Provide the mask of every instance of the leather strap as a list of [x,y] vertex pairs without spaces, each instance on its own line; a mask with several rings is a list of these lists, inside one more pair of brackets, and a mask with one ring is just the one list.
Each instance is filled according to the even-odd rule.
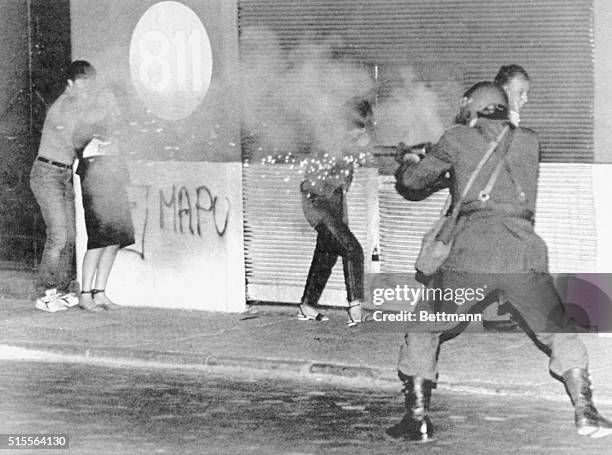
[[[478,198],[483,203],[487,201],[490,197],[490,194],[495,184],[501,170],[503,166],[508,167],[508,165],[505,159],[506,153],[512,141],[513,136],[513,132],[511,130],[508,135],[507,139],[505,143],[504,150],[502,151],[499,163],[497,164],[486,185],[483,190],[480,191]],[[516,181],[515,184],[516,187]]]
[[[510,129],[510,125],[505,125],[500,133],[489,145],[484,155],[472,173],[458,201],[454,204],[450,215],[448,215],[448,219],[443,227],[438,234],[437,239],[447,244],[451,239],[455,224],[459,214],[462,203],[478,175],[497,147],[505,135]],[[446,206],[452,198],[452,195],[449,195]]]

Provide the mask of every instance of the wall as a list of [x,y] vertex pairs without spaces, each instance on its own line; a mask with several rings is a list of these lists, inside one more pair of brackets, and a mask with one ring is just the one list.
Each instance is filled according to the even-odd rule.
[[26,184],[27,178],[28,156],[30,152],[28,133],[30,109],[29,105],[28,50],[28,15],[27,2],[23,0],[0,1],[0,78],[0,210],[2,214],[0,218],[0,260],[18,260],[30,242],[24,238],[19,238],[21,227],[31,226],[31,210],[25,209],[22,204],[28,193]]
[[612,57],[612,3],[606,0],[594,0],[594,37],[595,47],[594,52],[595,88],[594,111],[595,122],[594,129],[595,163],[612,163]]
[[[119,86],[127,93],[126,100],[130,102],[130,125],[133,131],[130,153],[140,159],[207,161],[227,162],[240,160],[239,139],[239,114],[233,88],[233,78],[237,73],[238,55],[237,7],[234,1],[188,0],[180,2],[158,2],[154,0],[125,1],[121,0],[79,0],[71,2],[71,15],[73,59],[87,59],[96,67],[101,84],[111,83]],[[212,66],[212,76],[209,87],[205,77],[195,82],[194,77]],[[203,98],[202,102],[188,111],[181,111],[181,106],[192,102],[193,98]],[[154,4],[156,8],[166,7],[168,12],[155,16],[148,11]],[[196,22],[201,22],[203,29],[198,31]],[[160,116],[160,105],[167,111]],[[191,16],[183,11],[187,8],[192,10]],[[209,45],[211,52],[210,56],[206,51]],[[143,84],[152,90],[143,90]]]
[[28,15],[27,2],[23,0],[0,1],[0,39],[2,43],[0,47],[0,89],[0,116],[9,107],[9,103],[14,100],[22,89],[26,94],[29,89],[28,72]]
[[[121,304],[236,312],[245,310],[245,281],[242,213],[242,166],[240,160],[239,114],[233,79],[237,73],[238,57],[237,6],[233,1],[199,0],[170,1],[76,0],[71,2],[72,39],[73,59],[86,59],[96,66],[100,87],[113,85],[125,93],[127,144],[124,151],[130,161],[132,216],[136,232],[136,244],[120,251],[108,284],[109,296]],[[78,230],[78,264],[85,251],[86,234],[81,218]]]
[[595,88],[594,111],[594,133],[595,163],[593,171],[593,185],[597,223],[598,241],[598,272],[612,273],[612,259],[609,253],[612,249],[612,242],[610,234],[612,230],[612,210],[610,206],[610,196],[612,192],[612,181],[610,177],[612,170],[612,109],[612,3],[605,0],[594,0],[594,73]]
[[[241,164],[232,163],[154,162],[134,162],[130,167],[131,185],[129,191],[136,243],[120,250],[108,283],[108,295],[117,303],[129,306],[147,306],[233,312],[245,311],[245,286],[242,204]],[[80,265],[86,249],[86,237],[78,176],[75,176],[77,194],[77,260]]]

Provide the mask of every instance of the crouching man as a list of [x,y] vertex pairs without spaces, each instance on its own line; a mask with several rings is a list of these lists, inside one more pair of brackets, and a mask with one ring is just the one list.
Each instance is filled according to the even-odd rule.
[[[512,126],[508,119],[508,99],[503,89],[491,82],[480,82],[466,92],[462,113],[467,121],[448,130],[425,156],[405,160],[396,174],[398,191],[405,195],[414,192],[416,200],[432,185],[436,185],[442,175],[450,174],[450,191],[455,204],[468,185],[469,189],[463,197],[450,254],[429,285],[444,289],[483,288],[490,292],[503,292],[520,318],[522,327],[550,352],[550,372],[562,381],[575,408],[575,423],[578,434],[598,438],[612,434],[612,423],[599,414],[592,401],[592,384],[587,370],[588,360],[586,348],[566,317],[559,297],[548,272],[547,249],[543,241],[534,231],[533,221],[535,206],[539,151],[538,135],[525,128]],[[441,342],[463,330],[454,323],[443,322],[410,329],[401,348],[398,371],[405,397],[406,413],[400,422],[386,431],[389,436],[424,442],[432,439],[433,427],[428,415],[431,393],[437,380],[437,355]],[[501,138],[499,144],[470,186],[468,182],[474,170],[494,141]],[[482,312],[484,301],[454,305],[454,311],[464,313]],[[442,302],[421,301],[418,309],[437,309]]]

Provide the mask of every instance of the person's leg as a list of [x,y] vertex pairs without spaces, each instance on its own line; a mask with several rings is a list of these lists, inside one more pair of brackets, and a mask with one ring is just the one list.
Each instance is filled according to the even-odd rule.
[[364,296],[364,257],[362,248],[358,240],[350,230],[348,226],[342,219],[341,213],[336,216],[326,213],[323,217],[322,222],[329,233],[331,248],[343,258],[343,267],[345,283],[347,294],[349,317],[348,325],[354,325],[361,321],[361,306]]
[[[438,372],[437,368],[439,351],[442,343],[457,336],[467,327],[467,323],[447,322],[421,322],[411,323],[401,346],[398,364],[398,375],[403,384],[406,412],[401,421],[385,431],[389,436],[423,442],[431,440],[433,436],[433,425],[428,416],[431,393],[437,381]],[[442,294],[441,290],[487,288],[494,292],[494,288],[483,282],[478,275],[447,271],[435,275],[428,285],[425,296],[435,297]],[[439,302],[423,300],[412,310],[415,314],[420,315],[422,310],[430,314],[438,312],[465,314],[479,313],[485,306],[495,301],[486,297],[481,301],[472,300],[463,302],[459,305],[454,302]]]
[[511,302],[532,332],[532,336],[549,350],[550,356],[549,368],[556,377],[561,378],[575,408],[575,424],[579,435],[588,435],[597,438],[612,434],[612,422],[599,414],[592,400],[592,386],[588,372],[588,356],[586,348],[576,332],[577,328],[568,320],[550,275],[533,273],[515,277],[509,284],[508,296]]
[[[400,422],[386,429],[386,434],[394,438],[403,438],[414,441],[426,442],[433,437],[433,426],[428,416],[431,393],[437,380],[437,362],[440,345],[440,334],[432,325],[424,326],[418,323],[408,327],[408,331],[400,348],[398,363],[398,376],[402,384],[402,391],[404,398],[406,411]],[[422,310],[431,311],[436,303],[422,300],[414,309],[415,314]],[[442,282],[442,274],[437,274],[429,283],[429,288],[435,288],[440,286]]]
[[347,294],[349,318],[348,325],[352,326],[362,321],[362,314],[361,309],[364,298],[363,280],[364,274],[364,256],[361,246],[356,238],[349,230],[350,236],[345,240],[341,242],[347,246],[346,253],[342,255],[344,277]]
[[572,368],[588,368],[588,356],[584,345],[577,334],[577,329],[567,317],[550,275],[545,273],[525,273],[523,274],[509,274],[504,276],[506,294],[510,303],[516,310],[525,323],[527,332],[539,343],[547,348],[550,354],[550,361],[549,368],[554,375],[561,377],[564,372]]
[[329,232],[324,225],[317,226],[317,241],[300,306],[300,319],[309,319],[322,320],[327,319],[314,307],[317,305],[321,295],[332,272],[333,267],[337,260],[338,255],[330,251],[329,240],[330,236]]
[[83,257],[82,274],[82,290],[79,299],[79,307],[86,310],[96,312],[103,310],[104,309],[96,304],[92,292],[92,288],[98,267],[104,248],[88,249]]
[[76,279],[76,274],[74,260],[76,240],[76,225],[75,202],[75,197],[72,179],[72,173],[64,175],[62,201],[64,216],[66,223],[65,227],[66,237],[66,241],[63,249],[61,250],[58,265],[58,285],[60,292],[65,293],[69,292],[71,282]]
[[118,305],[113,302],[107,297],[105,292],[108,279],[117,254],[119,250],[119,245],[113,245],[102,248],[102,253],[98,265],[95,281],[95,287],[92,291],[96,303],[105,307],[108,309],[114,307],[118,307]]
[[405,402],[405,414],[398,423],[386,429],[386,434],[394,438],[404,438],[409,440],[425,442],[433,438],[433,425],[428,416],[431,393],[437,379],[437,354],[440,342],[440,337],[438,333],[426,332],[408,332],[405,336],[404,342],[401,346],[398,367],[398,376],[403,385],[402,390]]
[[59,281],[58,274],[61,254],[66,246],[68,239],[66,213],[64,206],[64,192],[62,178],[63,173],[61,169],[36,161],[33,166],[30,178],[30,185],[34,196],[39,206],[46,229],[46,239],[42,256],[38,271],[36,287],[37,294],[44,295],[46,290],[59,287]]

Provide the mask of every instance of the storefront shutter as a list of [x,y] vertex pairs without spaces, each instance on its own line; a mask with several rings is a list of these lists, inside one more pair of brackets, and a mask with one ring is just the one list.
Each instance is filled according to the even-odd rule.
[[[479,80],[492,79],[501,65],[515,63],[524,66],[531,78],[530,100],[522,112],[522,125],[534,129],[541,138],[541,161],[535,229],[548,244],[551,272],[591,272],[595,270],[597,250],[591,172],[593,157],[593,0],[272,0],[239,0],[239,13],[241,57],[244,64],[252,59],[273,64],[290,54],[294,59],[309,58],[306,44],[336,43],[334,55],[339,59],[368,66],[379,83],[379,99],[393,86],[393,75],[397,68],[413,67],[416,75],[442,100],[439,117],[449,126],[462,91]],[[291,258],[266,262],[261,254],[280,258],[274,251],[286,244],[284,239],[273,240],[256,213],[265,212],[266,201],[257,197],[256,188],[265,189],[270,197],[280,191],[286,175],[279,181],[269,177],[274,165],[248,169],[245,173],[245,204],[247,279],[251,298],[258,299],[262,287],[286,281],[296,288],[304,281],[315,237],[307,230],[292,246]],[[392,176],[381,176],[377,200],[379,232],[380,271],[412,274],[423,234],[437,217],[444,199],[444,192],[418,203],[404,201],[394,189]],[[339,293],[343,286],[338,269],[328,286]],[[274,33],[246,34],[248,27],[263,28]],[[267,217],[278,218],[277,205],[267,212]],[[292,175],[290,184],[293,189],[299,177]],[[300,219],[299,208],[295,207],[291,215]],[[272,52],[279,45],[285,54]],[[360,197],[348,202],[360,205]],[[389,152],[389,148],[380,148],[379,152]],[[383,174],[390,170],[381,168]]]
[[[595,211],[592,193],[592,184],[591,165],[585,164],[546,163],[541,165],[536,206],[536,231],[545,241],[548,247],[550,273],[591,273],[596,271],[597,257]],[[407,202],[395,190],[393,177],[381,177],[381,185],[379,190],[381,271],[388,273],[405,273],[410,277],[414,272],[414,263],[419,252],[422,236],[438,217],[448,191],[440,192],[420,202]]]
[[[249,58],[271,59],[279,56],[265,52],[266,46],[274,46],[278,42],[284,50],[300,54],[304,43],[336,42],[336,55],[355,62],[378,67],[394,66],[439,67],[446,71],[450,68],[459,74],[464,89],[479,80],[492,79],[502,64],[516,63],[525,67],[531,78],[530,102],[526,105],[522,114],[523,124],[536,130],[542,140],[542,160],[549,162],[591,162],[593,157],[593,0],[268,0],[267,0],[239,0],[239,23],[242,31],[247,27],[265,27],[275,34],[256,34],[257,43],[240,42],[241,48],[256,44],[260,54],[249,53]],[[436,78],[427,70],[423,79],[432,78],[431,88],[436,90]]]

